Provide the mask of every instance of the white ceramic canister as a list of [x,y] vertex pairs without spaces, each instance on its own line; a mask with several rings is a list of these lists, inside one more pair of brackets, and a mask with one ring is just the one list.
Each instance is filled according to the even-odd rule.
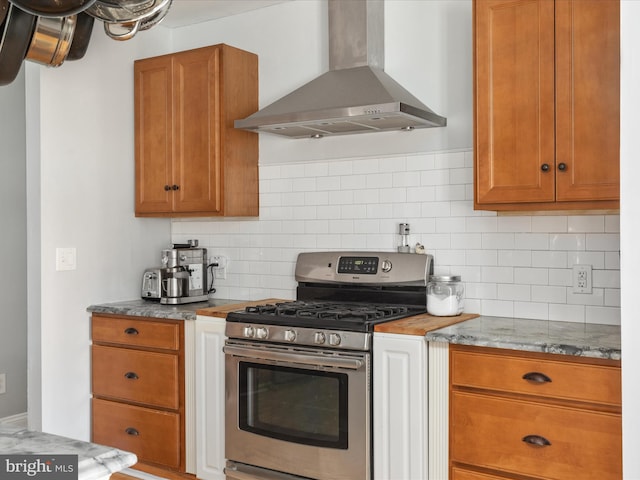
[[427,285],[427,312],[432,315],[437,316],[455,316],[461,314],[464,309],[464,287],[459,276],[431,276]]

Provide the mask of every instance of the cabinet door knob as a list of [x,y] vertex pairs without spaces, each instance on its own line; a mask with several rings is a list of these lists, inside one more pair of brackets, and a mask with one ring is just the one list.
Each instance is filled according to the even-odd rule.
[[132,427],[129,427],[125,429],[125,433],[132,436],[139,436],[139,434],[140,434],[138,430]]
[[169,191],[171,190],[171,186],[167,185],[165,185],[164,188],[165,191]]
[[542,163],[541,169],[544,173],[545,172],[549,171],[550,167],[549,168],[549,164],[545,163],[543,165]]
[[124,377],[128,379],[135,380],[139,379],[138,375],[134,372],[126,372],[124,375]]
[[128,335],[137,335],[139,334],[138,330],[132,327],[131,327],[124,329],[124,333]]
[[175,185],[172,185],[171,189],[175,191],[178,190],[179,190],[180,186],[179,188],[179,185],[173,184]]
[[567,165],[564,163],[559,163],[558,166],[558,170],[563,171],[565,171],[567,169]]
[[544,437],[539,435],[528,435],[524,437],[523,436],[522,441],[530,445],[537,447],[542,447],[551,446],[551,442]]
[[551,378],[544,374],[539,372],[528,372],[522,376],[522,379],[529,381],[533,383],[548,383],[552,382]]

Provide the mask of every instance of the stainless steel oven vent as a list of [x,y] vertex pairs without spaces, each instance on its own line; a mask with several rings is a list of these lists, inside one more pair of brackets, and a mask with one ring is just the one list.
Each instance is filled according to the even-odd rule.
[[384,71],[384,2],[380,0],[328,0],[329,26],[329,71],[248,117],[235,122],[235,127],[261,133],[270,133],[295,138],[304,138],[395,130],[412,130],[418,128],[446,126],[446,118],[435,113],[404,88]]

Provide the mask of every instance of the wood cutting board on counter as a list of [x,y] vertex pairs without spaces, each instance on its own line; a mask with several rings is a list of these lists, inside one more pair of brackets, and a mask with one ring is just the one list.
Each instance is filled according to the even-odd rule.
[[377,324],[373,331],[377,333],[390,333],[422,336],[428,332],[466,321],[478,317],[480,314],[472,313],[465,313],[455,316],[434,316],[425,313],[393,321]]

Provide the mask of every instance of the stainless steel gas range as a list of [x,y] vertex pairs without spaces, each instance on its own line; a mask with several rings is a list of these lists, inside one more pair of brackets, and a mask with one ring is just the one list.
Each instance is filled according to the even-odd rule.
[[434,268],[431,255],[403,254],[392,252],[315,252],[299,254],[295,274],[298,284],[296,301],[250,307],[243,311],[229,313],[227,319],[225,353],[226,385],[226,431],[225,454],[228,460],[225,472],[229,480],[291,480],[300,478],[319,480],[368,480],[372,478],[372,360],[372,332],[376,324],[426,312],[426,284]]

